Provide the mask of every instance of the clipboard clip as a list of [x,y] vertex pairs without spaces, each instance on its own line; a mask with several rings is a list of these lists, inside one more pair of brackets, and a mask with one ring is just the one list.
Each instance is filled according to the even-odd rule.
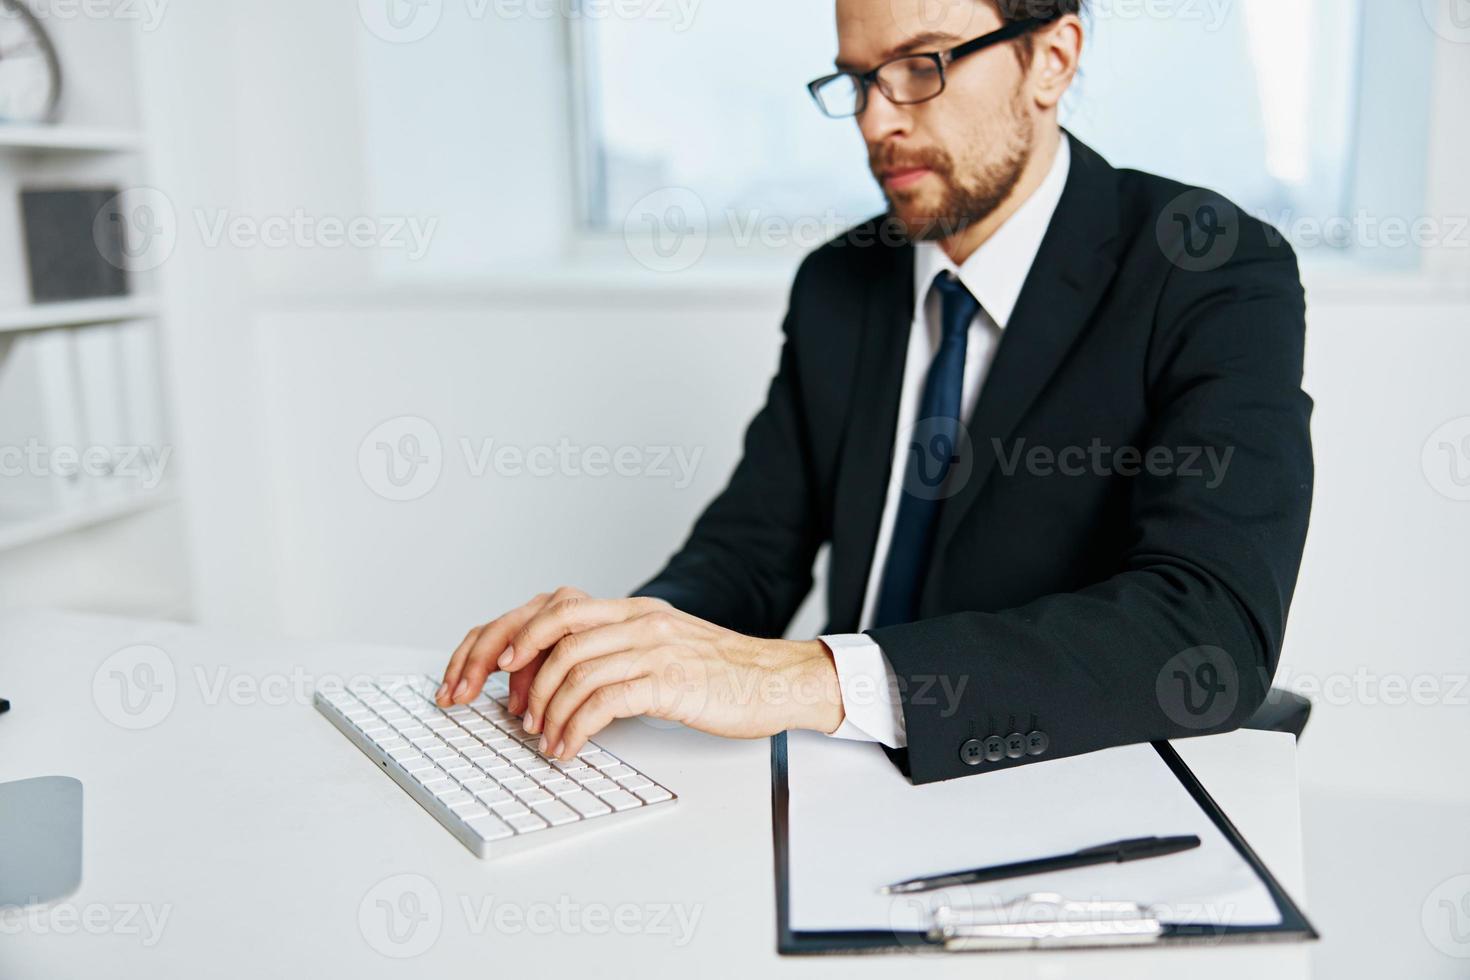
[[935,910],[928,937],[949,952],[1083,946],[1143,945],[1154,942],[1162,935],[1163,927],[1154,910],[1124,901],[1072,901],[1056,893],[1035,893],[984,908],[943,905]]

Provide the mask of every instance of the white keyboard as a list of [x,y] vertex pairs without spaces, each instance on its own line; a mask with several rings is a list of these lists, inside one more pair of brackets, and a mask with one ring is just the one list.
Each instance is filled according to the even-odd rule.
[[431,700],[439,682],[418,675],[391,681],[318,688],[313,699],[317,709],[479,858],[519,849],[523,842],[560,839],[574,829],[643,811],[677,799],[671,791],[592,742],[570,763],[545,757],[535,749],[540,737],[526,732],[505,706],[505,675],[499,673],[472,704],[441,709]]

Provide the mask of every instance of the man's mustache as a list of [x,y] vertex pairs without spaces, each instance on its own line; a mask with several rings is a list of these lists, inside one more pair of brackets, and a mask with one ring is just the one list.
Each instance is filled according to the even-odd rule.
[[869,168],[876,177],[895,171],[924,168],[941,175],[947,175],[952,171],[953,163],[948,153],[938,148],[903,149],[892,144],[869,146]]

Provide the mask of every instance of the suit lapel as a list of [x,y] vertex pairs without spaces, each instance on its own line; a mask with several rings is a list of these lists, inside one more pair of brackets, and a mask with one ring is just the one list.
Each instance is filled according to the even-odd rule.
[[942,567],[942,555],[954,538],[957,529],[992,474],[997,461],[993,440],[1006,441],[1079,338],[1112,278],[1116,265],[1112,250],[1104,248],[1117,234],[1117,200],[1116,173],[1102,158],[1067,133],[1073,157],[1066,186],[1002,338],[969,424],[975,466],[964,486],[943,505],[925,592],[932,592]]
[[855,372],[834,503],[834,538],[850,542],[852,550],[831,565],[829,586],[831,630],[856,632],[890,477],[901,387],[914,308],[912,247],[879,247],[872,252],[874,260],[867,283],[859,355]]

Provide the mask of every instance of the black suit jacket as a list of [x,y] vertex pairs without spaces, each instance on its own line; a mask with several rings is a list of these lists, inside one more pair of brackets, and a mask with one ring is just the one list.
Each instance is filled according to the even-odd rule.
[[[1309,433],[1310,399],[1301,391],[1305,301],[1293,252],[1277,233],[1216,195],[1136,171],[1118,170],[1071,136],[1073,156],[1064,193],[998,348],[971,420],[969,473],[945,501],[917,622],[871,630],[899,679],[909,749],[891,754],[914,782],[934,781],[1118,745],[1230,730],[1262,703],[1276,666],[1307,527],[1313,474]],[[913,249],[878,218],[822,246],[804,260],[792,288],[781,363],[731,480],[663,571],[638,591],[748,635],[780,636],[811,587],[814,558],[823,543],[831,543],[827,632],[856,632],[889,477],[894,440],[914,421],[896,418],[914,304]]]

